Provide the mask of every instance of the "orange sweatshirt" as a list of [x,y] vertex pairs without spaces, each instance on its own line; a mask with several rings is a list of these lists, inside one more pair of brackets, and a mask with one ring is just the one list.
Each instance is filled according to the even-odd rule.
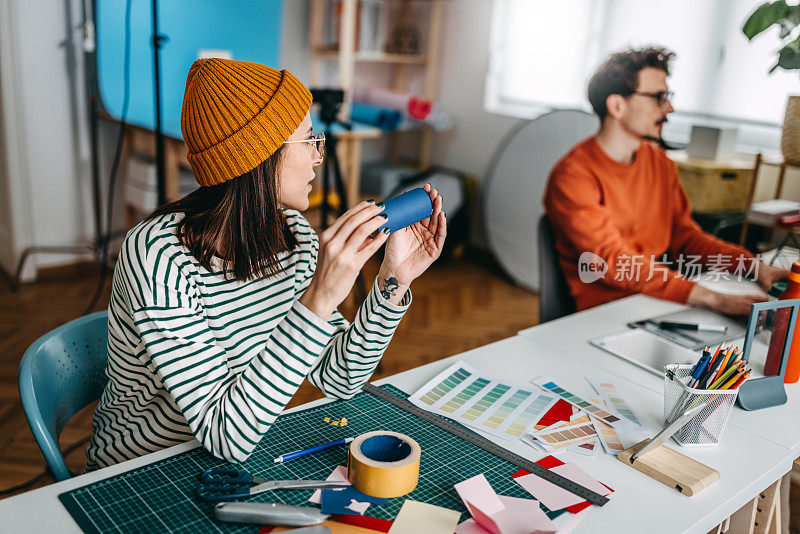
[[[632,163],[624,164],[610,158],[592,137],[578,144],[553,167],[542,202],[556,233],[556,246],[567,281],[579,311],[636,293],[685,303],[695,283],[683,277],[675,270],[663,265],[665,252],[674,261],[682,261],[689,270],[696,271],[701,264],[720,271],[751,270],[753,256],[749,251],[703,232],[691,218],[688,200],[679,181],[676,165],[652,142],[642,142]],[[587,259],[599,267],[607,263],[607,272],[589,270]]]

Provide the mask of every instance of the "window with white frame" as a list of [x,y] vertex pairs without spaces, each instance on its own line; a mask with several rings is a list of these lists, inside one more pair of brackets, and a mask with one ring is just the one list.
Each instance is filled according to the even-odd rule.
[[775,64],[778,45],[777,28],[773,28],[749,42],[740,30],[744,22],[761,0],[572,0],[495,0],[489,68],[486,86],[486,107],[490,111],[530,118],[553,108],[589,108],[585,85],[600,62],[612,52],[627,48],[651,45],[663,46],[677,53],[668,83],[676,94],[673,104],[676,110],[664,132],[665,138],[687,142],[691,124],[720,123],[738,125],[740,143],[744,148],[775,149],[779,146],[779,131],[788,95],[800,93],[800,75],[779,69],[768,75],[769,69]]

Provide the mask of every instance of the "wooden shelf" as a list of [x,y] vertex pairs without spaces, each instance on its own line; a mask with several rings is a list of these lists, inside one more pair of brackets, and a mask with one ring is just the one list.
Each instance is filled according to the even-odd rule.
[[[312,86],[334,85],[344,90],[345,94],[340,116],[344,121],[350,118],[353,90],[356,83],[356,64],[363,84],[382,85],[371,74],[387,75],[386,88],[403,93],[412,90],[421,97],[435,102],[438,97],[441,30],[444,17],[444,0],[427,0],[419,11],[410,5],[417,0],[398,0],[394,2],[384,2],[387,34],[391,35],[392,29],[407,26],[421,27],[428,34],[418,36],[422,51],[414,54],[358,51],[358,39],[360,18],[358,11],[360,0],[341,0],[334,6],[331,0],[312,0],[309,20],[310,58],[309,78]],[[346,172],[348,206],[356,203],[359,190],[361,144],[354,141],[347,157],[352,162],[350,172]],[[417,166],[421,169],[429,168],[431,159],[433,128],[425,126],[412,129],[418,133],[418,149]],[[386,158],[391,161],[397,160],[402,136],[406,129],[379,133],[386,136]],[[337,17],[335,41],[325,32],[332,33],[330,17]],[[323,78],[323,74],[328,74],[333,66],[337,69],[336,82]],[[421,17],[427,19],[427,28],[420,22]],[[375,67],[384,64],[384,69]],[[422,84],[417,84],[421,76]]]
[[[380,52],[354,52],[354,61],[359,62],[385,63],[398,64],[410,64],[421,65],[426,62],[426,57],[421,54],[396,54]],[[339,49],[322,48],[315,51],[320,59],[339,61]]]

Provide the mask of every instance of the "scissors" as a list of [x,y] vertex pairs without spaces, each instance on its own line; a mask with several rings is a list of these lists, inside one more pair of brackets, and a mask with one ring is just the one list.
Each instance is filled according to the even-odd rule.
[[345,488],[350,486],[349,482],[318,480],[267,480],[263,478],[253,476],[248,471],[225,468],[212,468],[204,471],[200,476],[202,483],[198,491],[198,495],[201,500],[208,502],[228,501],[251,496],[263,492],[280,489],[308,489]]

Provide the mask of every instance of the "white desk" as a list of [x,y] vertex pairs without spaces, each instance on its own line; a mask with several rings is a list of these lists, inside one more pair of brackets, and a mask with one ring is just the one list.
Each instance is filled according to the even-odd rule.
[[[554,350],[558,349],[577,361],[602,367],[610,373],[627,378],[663,395],[663,379],[589,344],[588,340],[626,330],[626,323],[686,308],[686,306],[641,295],[636,295],[521,331],[521,335],[533,339]],[[742,428],[789,449],[791,458],[800,457],[800,383],[785,385],[789,402],[781,406],[755,411],[747,411],[735,407],[728,424]]]
[[[790,470],[792,458],[786,447],[735,425],[729,425],[722,444],[715,448],[692,449],[689,455],[721,471],[721,480],[695,497],[689,498],[626,466],[611,456],[600,454],[596,459],[565,452],[559,455],[563,460],[575,462],[592,475],[616,489],[605,507],[594,507],[575,532],[579,534],[641,532],[645,527],[650,534],[683,532],[704,533],[756,496],[761,491]],[[623,361],[614,362],[608,354],[606,360],[590,352],[604,353],[585,344],[577,349],[571,339],[579,336],[569,320],[552,323],[517,336],[399,374],[383,380],[408,392],[414,391],[456,359],[461,359],[480,370],[508,379],[523,381],[548,373],[579,394],[588,395],[593,392],[583,376],[612,379],[636,406],[645,424],[655,427],[660,424],[663,408],[661,391],[638,379],[646,373]],[[4,532],[78,532],[77,526],[57,499],[59,493],[183,452],[196,444],[181,445],[103,470],[0,501],[0,516]],[[544,455],[520,443],[513,444],[487,436],[501,442],[511,450],[535,460]],[[590,330],[594,328],[587,314],[574,316],[572,320]],[[567,351],[551,331],[560,325],[562,342],[571,346]],[[629,367],[632,379],[625,378],[624,368],[616,363]]]

